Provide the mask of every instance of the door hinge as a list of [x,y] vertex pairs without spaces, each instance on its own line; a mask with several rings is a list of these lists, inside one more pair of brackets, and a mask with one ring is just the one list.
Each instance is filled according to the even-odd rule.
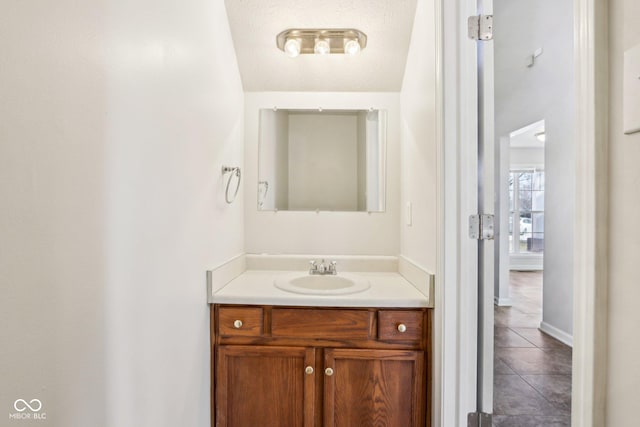
[[493,15],[477,15],[475,16],[470,16],[468,19],[468,35],[470,39],[481,41],[488,41],[493,39]]
[[494,240],[494,215],[483,214],[481,215],[473,215],[469,216],[469,238],[477,240]]
[[491,414],[484,413],[480,413],[476,412],[477,413],[468,413],[468,427],[492,427],[492,419]]

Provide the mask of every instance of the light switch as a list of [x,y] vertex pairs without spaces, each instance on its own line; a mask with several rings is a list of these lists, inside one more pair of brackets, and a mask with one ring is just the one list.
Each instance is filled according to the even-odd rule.
[[624,64],[623,95],[624,99],[623,106],[623,120],[625,134],[640,132],[640,45],[626,51],[624,55]]

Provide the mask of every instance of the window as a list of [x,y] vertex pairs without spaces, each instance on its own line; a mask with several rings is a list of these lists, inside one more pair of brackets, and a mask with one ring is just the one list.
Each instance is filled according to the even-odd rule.
[[[545,182],[544,171],[534,170],[511,170],[509,176],[509,205],[510,209],[509,226],[509,249],[511,253],[543,253],[544,247],[544,188]],[[514,236],[514,223],[516,232]]]

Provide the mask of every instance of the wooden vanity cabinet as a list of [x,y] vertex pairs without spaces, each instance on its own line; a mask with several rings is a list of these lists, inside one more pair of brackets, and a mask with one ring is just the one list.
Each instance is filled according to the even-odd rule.
[[427,309],[326,308],[214,305],[211,313],[212,351],[212,425],[218,427],[244,427],[249,426],[272,427],[429,427],[429,414],[430,324],[431,311]]
[[284,427],[313,426],[313,421],[309,415],[312,411],[315,383],[313,375],[302,374],[307,366],[313,366],[315,362],[314,349],[295,347],[243,346],[225,345],[218,348],[217,371],[217,404],[220,409],[217,413],[217,426],[280,426]]

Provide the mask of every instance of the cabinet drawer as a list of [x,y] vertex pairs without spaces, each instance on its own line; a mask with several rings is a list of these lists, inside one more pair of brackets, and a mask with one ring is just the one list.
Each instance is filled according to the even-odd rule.
[[271,333],[273,337],[324,339],[358,339],[367,340],[370,336],[372,314],[367,310],[351,310],[329,309],[325,310],[311,309],[283,309],[273,308],[272,313]]
[[220,307],[218,315],[218,326],[219,334],[223,336],[261,336],[263,331],[263,309],[260,307]]
[[421,341],[424,337],[425,332],[424,315],[423,311],[401,310],[381,310],[378,314],[378,337],[380,340],[397,341]]

